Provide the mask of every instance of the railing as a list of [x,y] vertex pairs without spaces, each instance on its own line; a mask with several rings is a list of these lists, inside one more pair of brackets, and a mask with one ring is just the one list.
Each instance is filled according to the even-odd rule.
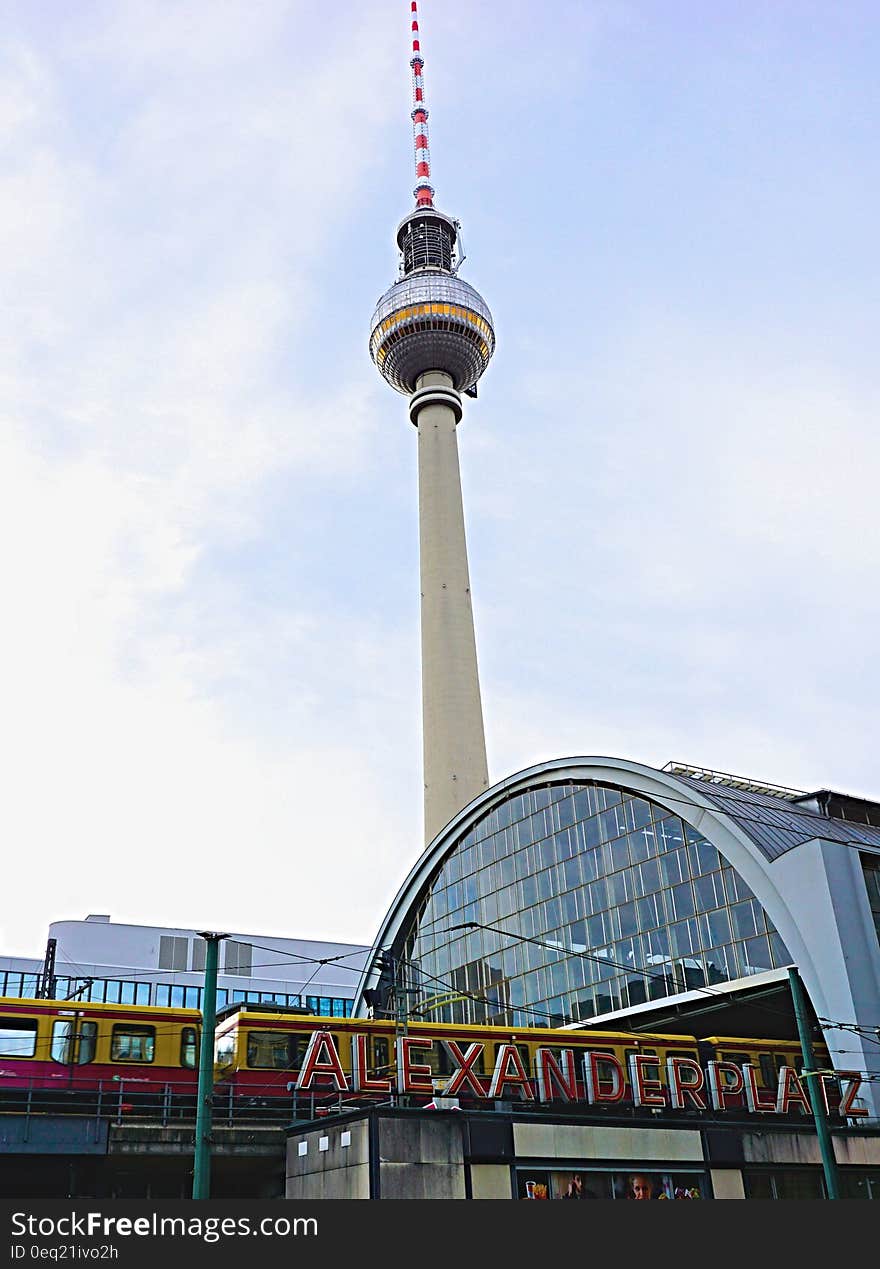
[[[193,1084],[163,1083],[121,1078],[99,1082],[94,1088],[47,1088],[35,1080],[14,1088],[0,1088],[0,1115],[16,1115],[31,1118],[61,1115],[95,1119],[96,1124],[107,1121],[117,1126],[133,1122],[186,1127],[195,1125],[198,1092]],[[297,1095],[294,1090],[276,1085],[246,1090],[217,1086],[212,1095],[214,1124],[220,1126],[262,1123],[268,1125],[290,1124],[294,1119],[313,1118],[337,1107],[338,1098],[314,1093]]]
[[[94,1121],[96,1141],[102,1124],[117,1126],[132,1124],[195,1130],[197,1099],[195,1086],[123,1078],[103,1081],[93,1088],[48,1089],[34,1080],[25,1086],[0,1089],[0,1125],[4,1115],[24,1117],[28,1123],[54,1116],[68,1116]],[[380,1099],[362,1094],[347,1094],[316,1090],[299,1093],[289,1084],[242,1087],[216,1085],[212,1097],[212,1122],[216,1128],[246,1126],[288,1126],[296,1122],[310,1121],[379,1103]],[[585,1112],[622,1121],[644,1117],[645,1111],[633,1106],[596,1106],[529,1103],[530,1112],[571,1115]],[[880,1119],[866,1118],[845,1123],[832,1115],[832,1129],[878,1131]],[[382,1103],[403,1108],[413,1104],[411,1098],[390,1093]],[[744,1109],[731,1109],[728,1119],[750,1120]],[[479,1109],[503,1109],[505,1102],[479,1104]],[[699,1121],[700,1112],[692,1112],[691,1117]]]

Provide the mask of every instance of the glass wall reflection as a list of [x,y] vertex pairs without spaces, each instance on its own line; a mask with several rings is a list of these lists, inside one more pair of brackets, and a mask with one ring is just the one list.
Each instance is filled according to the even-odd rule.
[[486,1022],[502,1025],[559,1025],[787,965],[791,956],[752,891],[706,839],[680,817],[647,800],[607,785],[559,783],[539,786],[508,799],[468,832],[442,865],[405,943],[411,1016],[446,1022]]

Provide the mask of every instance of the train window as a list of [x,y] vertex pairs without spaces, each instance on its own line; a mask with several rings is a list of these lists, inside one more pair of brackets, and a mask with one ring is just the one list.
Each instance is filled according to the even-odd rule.
[[181,1033],[181,1041],[180,1066],[187,1069],[196,1069],[198,1064],[198,1029],[194,1026],[183,1026]]
[[302,1064],[302,1060],[309,1037],[280,1032],[250,1030],[247,1036],[247,1066],[285,1070],[298,1068]]
[[766,1087],[775,1088],[778,1082],[778,1072],[780,1068],[788,1064],[787,1055],[780,1053],[760,1053],[759,1060],[762,1082]]
[[50,1053],[52,1060],[58,1063],[70,1065],[75,1064],[84,1065],[94,1060],[96,1047],[97,1022],[80,1022],[78,1033],[75,1020],[61,1019],[54,1021],[53,1026]]
[[129,1024],[115,1024],[112,1029],[110,1057],[112,1061],[144,1063],[153,1063],[155,1050],[155,1027]]
[[720,1054],[720,1060],[733,1063],[740,1066],[751,1061],[751,1057],[748,1053],[740,1052],[724,1052]]
[[83,1022],[80,1027],[79,1038],[79,1048],[76,1059],[77,1064],[87,1064],[95,1060],[96,1053],[98,1026],[97,1022]]
[[73,1045],[75,1022],[64,1020],[57,1020],[53,1023],[50,1053],[52,1061],[63,1064],[71,1064],[73,1060]]
[[768,1053],[760,1053],[758,1056],[761,1079],[761,1083],[766,1087],[775,1086],[776,1080],[776,1073],[772,1055]]
[[425,1049],[418,1048],[414,1050],[414,1060],[417,1064],[429,1066],[433,1076],[439,1076],[452,1073],[452,1064],[442,1045],[436,1043],[429,1047],[426,1043]]
[[390,1056],[388,1039],[384,1037],[376,1037],[373,1041],[373,1062],[375,1074],[379,1076],[386,1074],[390,1067]]
[[215,1063],[219,1066],[224,1067],[232,1065],[234,1060],[235,1044],[235,1035],[231,1032],[217,1037],[215,1048]]
[[616,1056],[612,1049],[598,1049],[591,1046],[588,1050],[598,1055],[595,1065],[596,1077],[600,1083],[614,1083],[617,1076]]
[[26,1058],[33,1057],[36,1050],[38,1024],[36,1019],[24,1019],[16,1017],[0,1017],[0,1056]]

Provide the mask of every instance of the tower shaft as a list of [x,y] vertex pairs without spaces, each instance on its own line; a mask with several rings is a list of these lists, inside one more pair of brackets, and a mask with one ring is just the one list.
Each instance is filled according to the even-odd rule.
[[456,429],[461,415],[460,398],[448,373],[433,371],[421,375],[410,403],[410,415],[418,430],[424,792],[424,832],[428,844],[469,801],[488,787],[488,770],[477,661],[462,500]]
[[412,114],[415,167],[415,208],[400,222],[395,236],[400,254],[400,277],[377,301],[370,327],[370,356],[388,384],[410,398],[410,418],[418,432],[424,792],[424,831],[427,844],[466,806],[489,786],[466,546],[456,429],[462,415],[461,391],[472,395],[496,348],[492,315],[481,295],[459,275],[458,221],[434,206],[417,0],[408,0],[411,13],[413,105]]

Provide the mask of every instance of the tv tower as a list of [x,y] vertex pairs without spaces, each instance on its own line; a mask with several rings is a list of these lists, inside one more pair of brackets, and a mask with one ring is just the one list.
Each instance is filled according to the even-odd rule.
[[466,546],[456,430],[462,415],[462,392],[471,396],[496,347],[492,316],[480,294],[457,274],[461,260],[458,221],[433,206],[428,138],[428,112],[425,102],[417,2],[411,0],[415,208],[398,225],[396,239],[400,254],[400,279],[382,295],[373,314],[369,346],[371,357],[388,384],[409,397],[409,414],[418,434],[423,729],[424,827],[426,844],[475,796],[489,786]]

